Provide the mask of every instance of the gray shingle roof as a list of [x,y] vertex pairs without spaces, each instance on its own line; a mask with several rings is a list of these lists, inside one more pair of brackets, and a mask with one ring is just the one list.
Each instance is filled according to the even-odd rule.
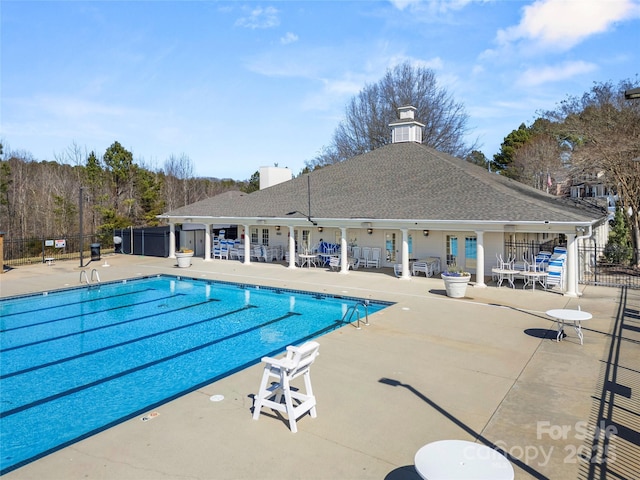
[[388,145],[340,163],[325,167],[294,179],[250,194],[230,192],[168,212],[167,216],[203,216],[243,218],[268,217],[287,218],[287,213],[296,210],[308,213],[308,184],[311,191],[311,217],[322,219],[370,219],[516,222],[523,221],[588,222],[603,217],[602,213],[579,208],[566,199],[550,195],[499,175],[493,174],[478,166],[416,143],[399,143]]

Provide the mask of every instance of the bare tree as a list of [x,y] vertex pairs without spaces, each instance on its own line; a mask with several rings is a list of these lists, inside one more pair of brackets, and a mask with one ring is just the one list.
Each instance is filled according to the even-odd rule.
[[534,134],[526,143],[525,143],[516,150],[513,156],[512,175],[513,179],[531,186],[538,189],[549,191],[550,184],[555,175],[562,167],[561,157],[562,149],[558,141],[554,136],[544,133]]
[[409,105],[416,107],[416,119],[425,125],[423,133],[423,144],[444,152],[463,158],[469,155],[478,146],[465,144],[464,137],[469,131],[467,114],[462,104],[456,102],[445,88],[438,86],[434,70],[422,67],[415,67],[406,62],[387,71],[385,75],[378,83],[366,86],[347,105],[344,119],[337,127],[330,146],[324,148],[316,158],[306,163],[311,168],[348,159],[353,156],[373,150],[391,142],[391,138],[389,124],[397,119],[397,108]]
[[194,166],[192,160],[184,153],[177,157],[173,154],[164,162],[164,168],[165,180],[164,184],[166,201],[166,205],[169,211],[192,202],[192,187],[194,175]]
[[634,264],[640,268],[640,259],[638,253],[640,240],[640,101],[625,99],[624,91],[640,84],[640,79],[634,81],[624,79],[616,86],[610,83],[597,83],[581,97],[570,97],[563,101],[556,110],[546,114],[548,118],[558,123],[559,131],[573,147],[570,160],[573,168],[585,172],[602,171],[609,187],[617,192],[621,206],[628,213],[634,249]]

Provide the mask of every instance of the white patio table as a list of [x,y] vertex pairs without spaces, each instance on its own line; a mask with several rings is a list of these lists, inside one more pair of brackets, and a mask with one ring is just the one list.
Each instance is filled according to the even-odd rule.
[[497,285],[499,287],[501,287],[504,280],[507,280],[512,288],[515,288],[514,279],[516,274],[523,273],[519,270],[499,268],[492,268],[492,273],[496,274],[498,278]]
[[572,322],[575,330],[580,340],[580,344],[583,345],[583,334],[581,330],[581,322],[589,320],[592,318],[592,314],[581,310],[567,309],[554,309],[546,311],[546,314],[556,320],[558,324],[558,331],[556,340],[561,342],[563,334],[565,322]]
[[456,440],[443,440],[430,443],[419,449],[414,460],[416,470],[421,478],[430,480],[437,479],[514,480],[514,469],[506,457],[499,452],[487,446],[468,441]]
[[319,257],[318,256],[317,254],[299,254],[299,257],[301,261],[301,267],[307,266],[308,269],[313,263],[313,266],[316,266],[315,261],[315,259]]
[[520,273],[524,277],[525,281],[523,288],[524,290],[528,285],[532,285],[532,290],[535,290],[536,283],[538,283],[546,290],[547,288],[546,281],[548,274],[547,272],[537,271],[525,271]]

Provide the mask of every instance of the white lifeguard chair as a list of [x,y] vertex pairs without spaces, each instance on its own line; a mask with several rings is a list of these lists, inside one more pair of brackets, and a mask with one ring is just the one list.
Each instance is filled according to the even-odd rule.
[[[258,420],[262,407],[267,407],[287,414],[291,432],[297,433],[296,420],[308,411],[312,418],[316,418],[316,400],[313,394],[310,378],[310,367],[319,353],[319,343],[311,341],[305,343],[299,347],[288,346],[286,355],[279,359],[263,356],[262,361],[265,365],[259,391],[254,400],[253,420]],[[306,392],[291,391],[291,381],[303,375]],[[269,384],[272,377],[278,381]],[[294,400],[300,403],[294,406]],[[284,396],[284,403],[281,402]]]

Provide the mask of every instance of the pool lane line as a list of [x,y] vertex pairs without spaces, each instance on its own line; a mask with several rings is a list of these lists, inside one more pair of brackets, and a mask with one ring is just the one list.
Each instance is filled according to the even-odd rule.
[[252,327],[221,338],[217,339],[211,341],[165,357],[160,358],[104,378],[82,385],[58,393],[0,413],[0,419],[16,414],[21,412],[91,388],[146,369],[158,365],[212,346],[221,342],[244,335],[256,330],[279,322],[293,316],[302,315],[294,312],[289,312],[282,316]]
[[74,438],[67,440],[60,444],[49,448],[37,454],[7,466],[0,471],[0,476],[10,472],[76,443],[80,441],[107,430],[126,421],[139,416],[147,412],[192,392],[209,385],[212,383],[239,372],[260,362],[263,356],[273,356],[282,352],[287,345],[298,344],[302,343],[344,326],[343,322],[338,321],[313,333],[299,339],[287,342],[281,347],[268,353],[259,356],[225,372],[198,383],[190,387],[168,396],[136,410],[131,413],[110,421],[104,425],[83,433]]
[[33,366],[20,370],[0,375],[0,380],[13,377],[22,374],[74,360],[87,356],[99,353],[138,342],[184,329],[190,328],[195,326],[242,312],[248,309],[257,307],[252,305],[248,305],[241,308],[227,312],[208,318],[191,323],[177,326],[169,329],[160,331],[118,343],[102,347],[94,350],[88,351],[68,357],[55,360],[42,364]]
[[[108,308],[72,315],[57,318],[22,326],[8,328],[4,330],[0,330],[0,333],[4,333],[22,329],[36,327],[57,322],[78,318],[78,316],[99,314],[140,305],[161,301],[180,296],[185,296],[185,294],[180,293],[178,294],[173,294],[169,296],[164,296],[159,298],[147,300],[129,304],[116,306]],[[108,300],[104,298],[100,300]]]
[[[73,332],[55,337],[35,341],[28,343],[0,349],[0,353],[16,350],[21,348],[25,348],[40,344],[59,340],[70,337],[110,328],[147,319],[151,317],[164,315],[204,305],[210,302],[217,302],[221,300],[217,299],[207,299],[206,301],[188,305],[172,310],[165,310],[151,314],[122,321],[92,328],[78,332]],[[134,305],[141,305],[145,303],[153,303],[153,301],[145,302]],[[75,317],[68,317],[71,318],[76,318],[80,316],[76,315]],[[112,309],[116,310],[117,308]]]
[[[68,303],[48,306],[43,308],[3,314],[2,317],[5,318],[17,315],[22,315],[32,313],[41,312],[58,308],[64,308],[69,306],[78,305],[99,301],[108,300],[119,297],[134,295],[151,291],[156,291],[159,289],[148,288],[143,290],[128,292],[124,292],[120,294],[90,299]],[[2,332],[23,328],[36,325],[40,325],[37,323],[0,330]],[[35,296],[35,299],[39,299],[44,296]]]

